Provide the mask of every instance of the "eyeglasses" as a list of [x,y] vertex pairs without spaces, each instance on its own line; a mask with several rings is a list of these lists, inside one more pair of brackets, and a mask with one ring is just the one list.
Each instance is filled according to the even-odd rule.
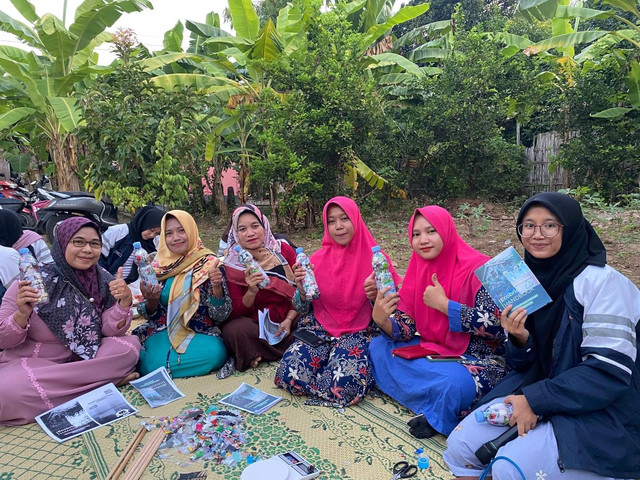
[[542,235],[547,238],[551,238],[555,237],[559,234],[560,230],[563,225],[555,223],[548,223],[541,225],[536,225],[532,223],[525,223],[518,225],[517,230],[521,237],[525,238],[532,237],[535,233],[536,229],[539,228]]
[[78,248],[83,248],[88,244],[93,249],[101,249],[102,245],[102,241],[96,240],[88,241],[82,238],[73,238],[71,241],[72,245]]

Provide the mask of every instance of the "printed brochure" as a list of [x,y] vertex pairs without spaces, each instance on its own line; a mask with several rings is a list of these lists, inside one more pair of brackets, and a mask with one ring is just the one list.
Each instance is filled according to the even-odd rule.
[[514,305],[514,309],[520,307],[524,307],[529,315],[552,301],[538,280],[512,245],[500,253],[474,272],[501,311],[510,304]]

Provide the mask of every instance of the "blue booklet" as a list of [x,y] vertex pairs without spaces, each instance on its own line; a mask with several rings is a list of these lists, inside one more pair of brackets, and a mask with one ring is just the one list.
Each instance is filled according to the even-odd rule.
[[474,272],[501,311],[510,304],[514,305],[514,309],[520,307],[524,307],[529,315],[552,301],[538,280],[512,245],[486,263]]

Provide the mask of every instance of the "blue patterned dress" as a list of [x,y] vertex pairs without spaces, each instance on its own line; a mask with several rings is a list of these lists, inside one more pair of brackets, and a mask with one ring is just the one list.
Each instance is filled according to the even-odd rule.
[[381,390],[417,414],[423,414],[431,426],[441,433],[448,434],[469,411],[472,404],[497,384],[507,372],[504,359],[506,337],[500,323],[499,310],[483,287],[476,294],[474,308],[449,300],[449,327],[451,331],[471,333],[470,342],[464,354],[466,360],[459,362],[432,362],[424,358],[409,360],[393,355],[391,351],[397,348],[418,344],[421,340],[416,335],[416,326],[414,320],[398,309],[390,318],[393,329],[392,339],[384,334],[372,340],[369,349],[375,381]]
[[308,395],[307,404],[341,407],[357,403],[367,394],[373,385],[371,367],[367,353],[368,343],[381,332],[373,320],[365,330],[337,337],[333,337],[323,328],[314,315],[311,302],[301,302],[298,291],[293,296],[293,306],[302,316],[298,324],[298,329],[310,330],[326,342],[316,348],[298,340],[294,341],[283,356],[276,373],[275,384],[295,395]]

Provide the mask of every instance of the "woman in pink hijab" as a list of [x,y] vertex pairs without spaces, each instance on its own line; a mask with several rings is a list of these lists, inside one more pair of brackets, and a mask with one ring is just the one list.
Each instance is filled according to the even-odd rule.
[[[384,291],[378,293],[373,312],[373,319],[384,333],[370,343],[369,352],[377,385],[386,393],[417,414],[409,423],[411,433],[418,438],[427,438],[437,433],[449,434],[474,401],[493,387],[506,373],[503,359],[505,338],[496,306],[473,272],[490,258],[469,247],[459,236],[452,217],[445,209],[438,206],[427,206],[416,210],[409,223],[408,234],[413,251],[400,293],[384,295]],[[424,357],[433,354],[452,356],[464,355],[464,360],[457,362],[435,362]]]
[[[371,338],[379,332],[372,320],[372,306],[365,290],[365,283],[372,284],[371,249],[376,243],[366,226],[354,201],[346,197],[335,197],[328,201],[323,210],[324,235],[321,248],[310,259],[313,266],[321,297],[310,301],[306,298],[301,284],[305,272],[297,262],[293,267],[298,288],[293,298],[293,306],[302,316],[298,325],[298,330],[312,335],[311,344],[297,339],[285,353],[276,372],[275,384],[297,395],[307,395],[311,397],[307,403],[340,407],[356,403],[366,395],[373,383],[367,352],[367,347]],[[401,280],[391,265],[390,269],[397,285]],[[373,286],[372,299],[376,292]]]

